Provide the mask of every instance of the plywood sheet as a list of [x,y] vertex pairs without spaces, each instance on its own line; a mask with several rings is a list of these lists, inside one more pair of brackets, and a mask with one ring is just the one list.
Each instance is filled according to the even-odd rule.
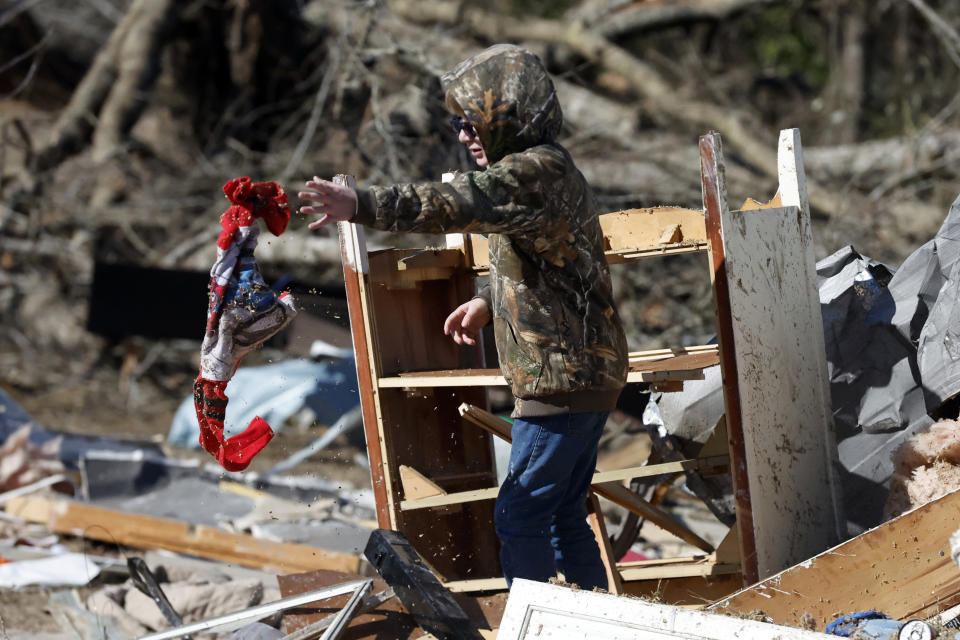
[[960,491],[956,491],[881,525],[715,604],[712,609],[738,614],[761,609],[777,623],[794,625],[805,612],[811,614],[821,628],[841,613],[868,610],[879,610],[895,619],[927,618],[960,602],[960,572],[951,559],[949,539],[960,523]]

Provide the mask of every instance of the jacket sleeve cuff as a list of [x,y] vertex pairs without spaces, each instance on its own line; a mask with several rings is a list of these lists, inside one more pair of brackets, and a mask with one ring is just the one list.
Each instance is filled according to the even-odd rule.
[[489,284],[486,284],[479,289],[476,294],[473,298],[476,299],[478,298],[483,300],[487,304],[488,310],[492,313],[491,289]]
[[376,220],[377,204],[375,195],[370,188],[356,189],[357,199],[357,207],[355,215],[350,221],[361,225],[370,226],[374,224]]

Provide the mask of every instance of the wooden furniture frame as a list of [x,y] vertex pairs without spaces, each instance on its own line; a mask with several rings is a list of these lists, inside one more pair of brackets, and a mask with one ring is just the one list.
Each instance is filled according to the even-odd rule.
[[[719,344],[631,353],[628,382],[646,382],[663,391],[679,391],[685,380],[702,379],[705,367],[721,364],[727,426],[697,459],[623,469],[595,474],[591,492],[626,507],[701,550],[694,557],[620,564],[611,556],[606,532],[594,494],[590,497],[591,517],[612,586],[633,593],[663,592],[662,579],[676,581],[677,590],[719,597],[758,577],[758,538],[755,531],[757,482],[750,471],[765,462],[749,455],[759,445],[754,432],[763,432],[768,415],[739,393],[745,380],[759,393],[764,383],[752,359],[748,370],[739,364],[768,334],[764,319],[741,315],[743,305],[758,303],[731,290],[731,263],[738,277],[774,257],[781,267],[797,270],[793,288],[765,288],[763,303],[776,306],[799,289],[805,292],[790,311],[804,310],[804,322],[816,297],[810,274],[809,218],[798,133],[793,129],[781,135],[780,160],[789,170],[781,171],[781,191],[771,202],[732,212],[727,208],[719,135],[713,133],[700,139],[705,211],[663,207],[614,212],[600,216],[609,263],[622,263],[681,253],[704,252],[708,254],[717,312]],[[362,228],[340,222],[341,251],[358,369],[359,385],[379,526],[403,532],[450,589],[465,591],[505,588],[498,561],[499,545],[492,526],[493,500],[497,494],[492,437],[509,438],[509,423],[486,412],[486,387],[506,384],[498,369],[485,368],[481,349],[456,347],[441,331],[447,313],[475,293],[475,278],[488,268],[485,238],[453,234],[442,249],[391,249],[367,253]],[[717,549],[665,512],[628,490],[622,482],[640,476],[730,466],[737,497],[738,523]],[[783,219],[799,221],[785,258],[781,240],[761,226],[764,242],[734,260],[733,252],[744,248],[725,237],[749,210],[755,218],[762,207]],[[829,403],[824,404],[826,364],[813,358],[811,365],[782,376],[788,384],[810,384],[819,391],[797,399],[814,407],[802,416],[819,418],[822,423],[801,425],[818,438],[829,429]],[[809,444],[786,433],[796,422],[787,410],[779,433],[790,456]],[[822,487],[799,486],[801,502],[786,509],[809,509],[812,501],[825,499]],[[809,446],[808,466],[824,455],[824,447]],[[801,357],[777,361],[790,366],[811,360]],[[764,561],[787,562],[776,554],[762,553]],[[791,353],[798,349],[780,340],[774,345]],[[790,548],[807,550],[821,544],[820,540]],[[777,460],[780,473],[790,470],[791,462]],[[747,320],[757,323],[744,333],[737,328]],[[791,522],[801,533],[790,538],[804,541],[804,527]],[[339,182],[350,184],[350,176],[337,176]]]

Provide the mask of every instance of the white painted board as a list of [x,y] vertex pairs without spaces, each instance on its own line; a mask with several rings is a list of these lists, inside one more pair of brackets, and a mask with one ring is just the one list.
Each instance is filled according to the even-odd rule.
[[586,638],[600,640],[657,640],[682,638],[712,640],[819,640],[834,636],[761,622],[652,603],[633,598],[604,593],[575,590],[566,587],[517,579],[513,583],[497,636],[497,640],[582,640]]
[[745,447],[759,574],[761,579],[815,555],[839,542],[841,524],[835,474],[837,454],[831,416],[822,320],[819,306],[809,222],[801,206],[743,211],[723,211],[721,222],[728,283]]

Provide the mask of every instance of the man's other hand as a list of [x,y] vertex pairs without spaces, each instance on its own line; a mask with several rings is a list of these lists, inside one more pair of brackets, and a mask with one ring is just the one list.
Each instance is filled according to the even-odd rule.
[[314,230],[334,222],[349,221],[355,216],[357,208],[357,196],[354,190],[314,176],[314,178],[304,183],[309,191],[302,191],[297,194],[301,200],[316,203],[312,205],[301,206],[298,212],[302,215],[314,215],[323,216],[307,225],[309,229]]
[[449,315],[444,324],[444,333],[451,336],[456,344],[465,344],[473,346],[477,344],[476,340],[481,329],[490,322],[491,318],[490,310],[485,300],[481,298],[474,298],[459,306]]

